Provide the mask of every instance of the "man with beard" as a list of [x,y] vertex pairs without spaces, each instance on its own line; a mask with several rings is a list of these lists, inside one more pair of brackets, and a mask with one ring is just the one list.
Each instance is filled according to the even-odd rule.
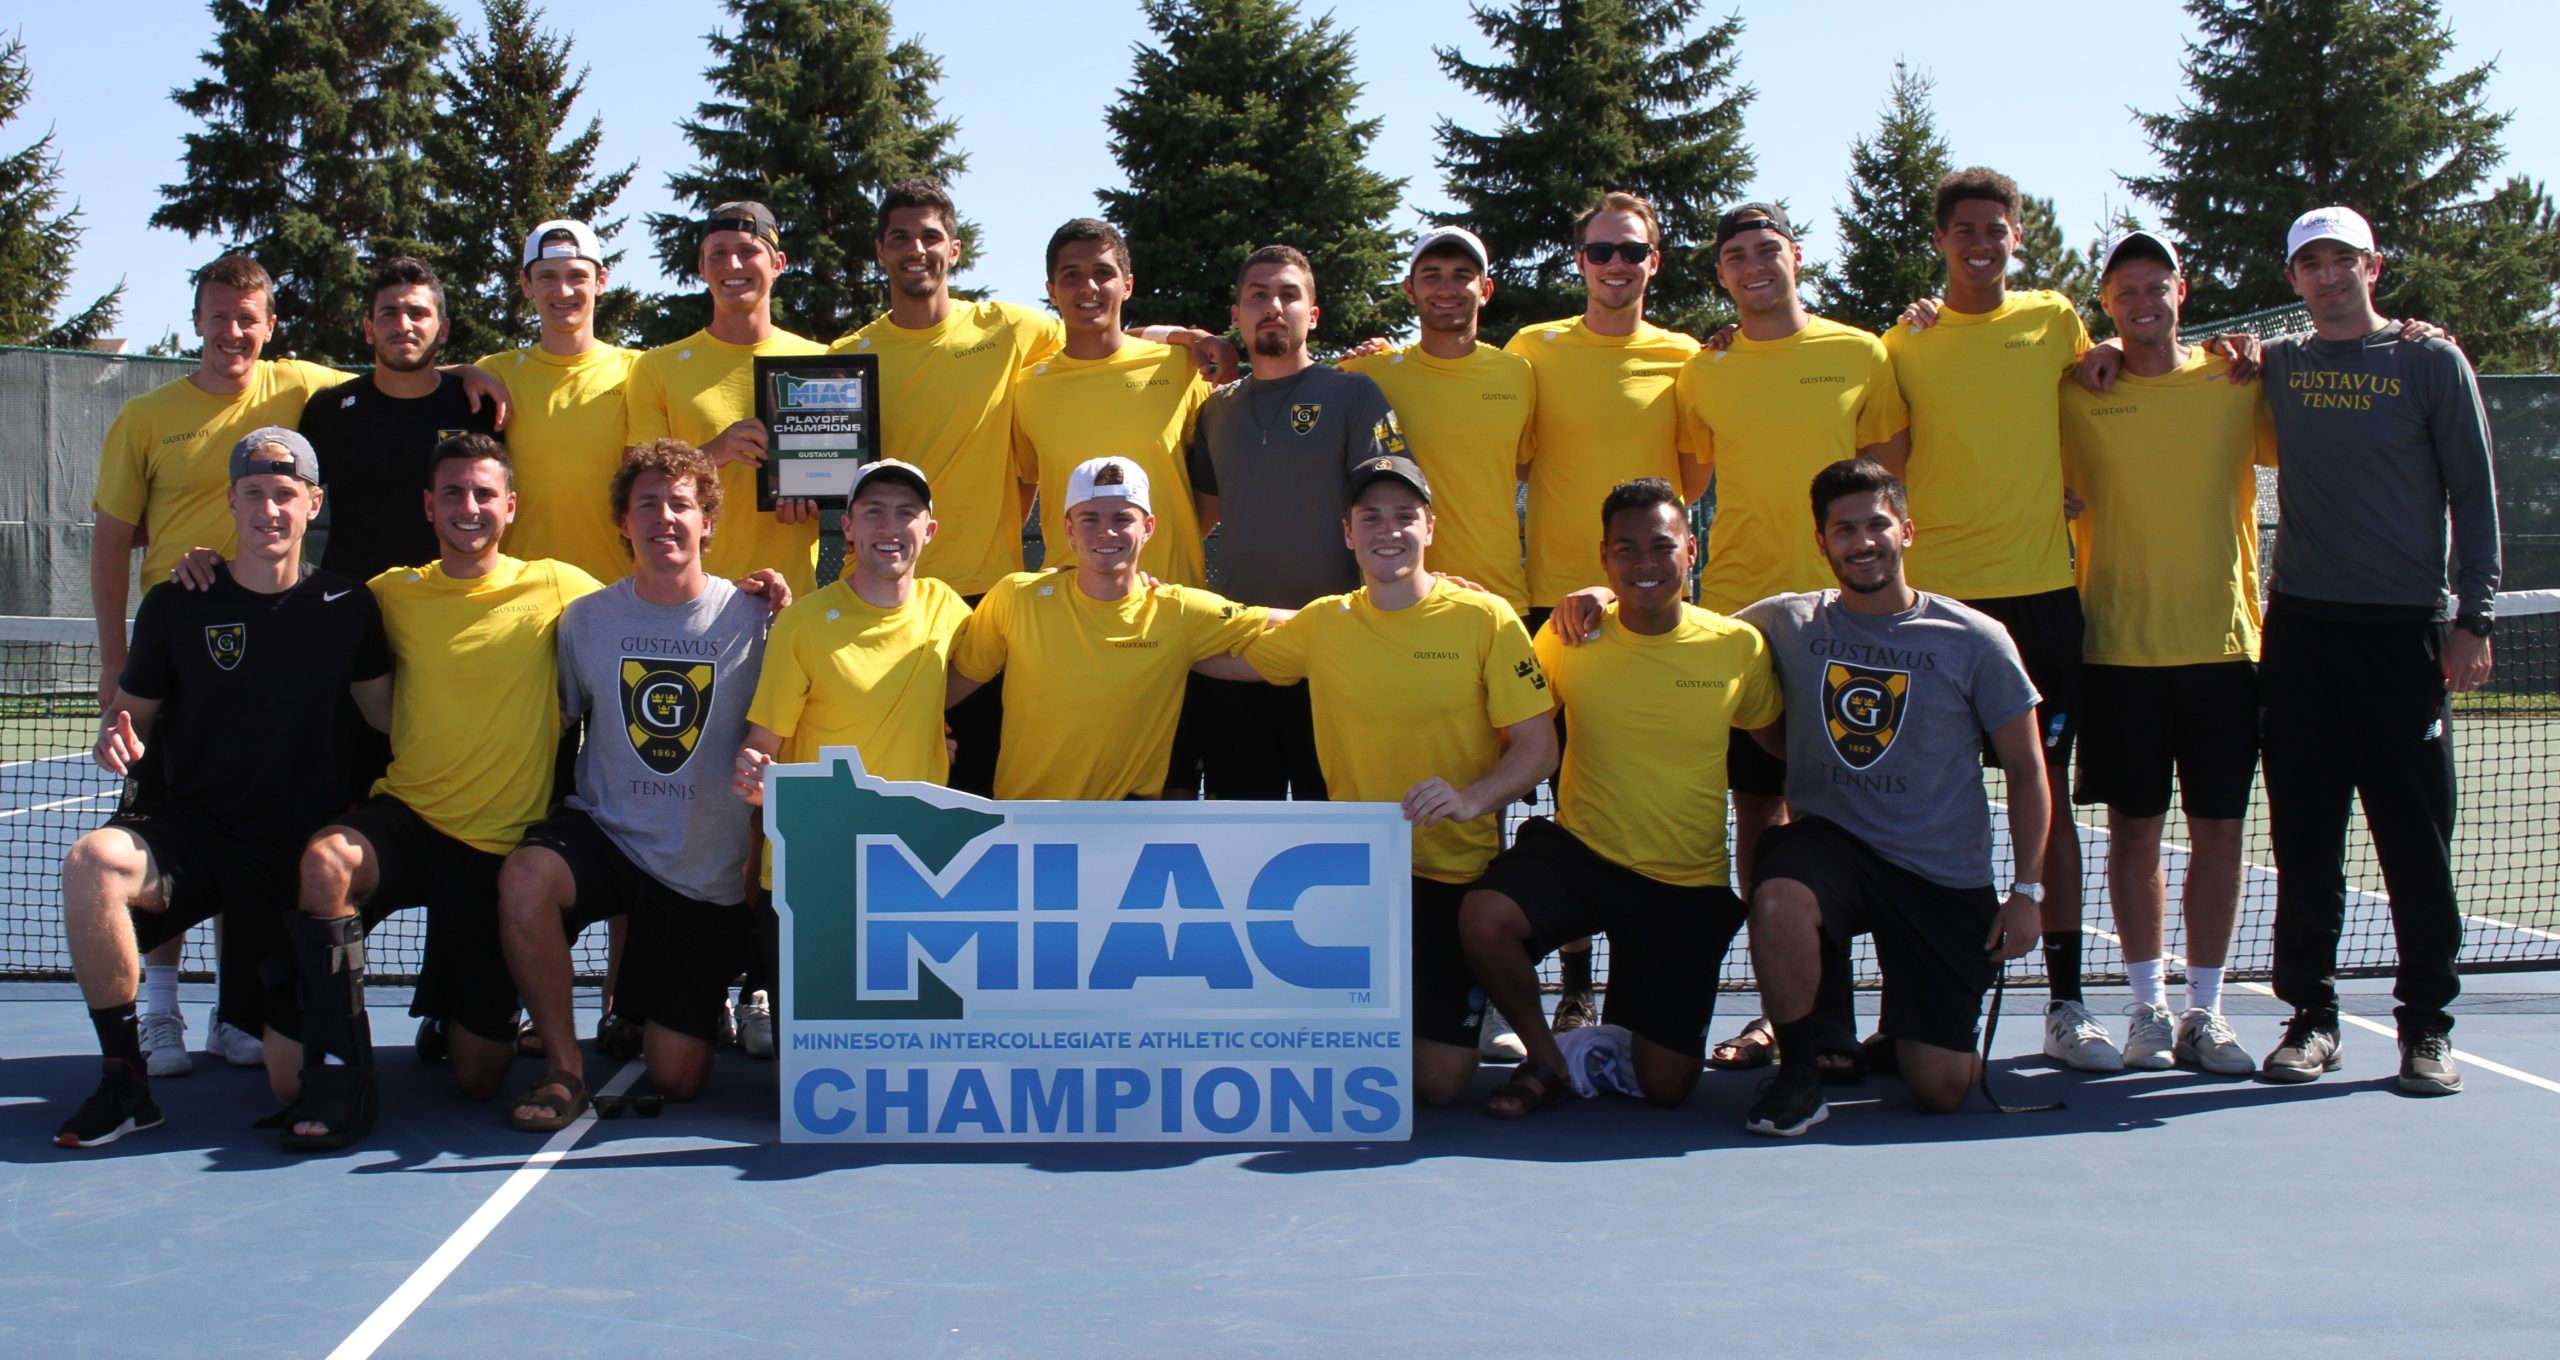
[[[1408,449],[1393,412],[1375,381],[1314,362],[1305,346],[1319,314],[1313,268],[1304,253],[1285,244],[1253,250],[1240,270],[1234,320],[1252,352],[1249,377],[1216,390],[1202,411],[1187,463],[1203,529],[1222,526],[1214,589],[1238,603],[1296,610],[1318,596],[1355,590],[1361,575],[1341,530],[1351,472],[1379,457],[1403,457]],[[1293,681],[1274,686],[1205,679],[1190,688],[1185,735],[1173,758],[1172,785],[1184,785],[1197,767],[1209,797],[1228,799],[1324,799],[1327,794],[1306,687]]]
[[433,269],[421,259],[402,255],[379,262],[371,278],[364,334],[375,355],[374,369],[307,402],[298,428],[318,454],[328,514],[320,565],[361,583],[393,566],[420,564],[434,559],[438,551],[433,529],[416,511],[429,457],[439,442],[456,434],[494,432],[494,410],[485,405],[475,412],[461,372],[440,372],[434,364],[450,328],[444,287]]

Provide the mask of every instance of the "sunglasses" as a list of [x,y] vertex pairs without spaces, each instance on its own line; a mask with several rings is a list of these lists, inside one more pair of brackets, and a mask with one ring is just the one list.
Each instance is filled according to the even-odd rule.
[[1582,254],[1594,264],[1606,264],[1619,259],[1631,264],[1641,264],[1649,258],[1653,250],[1651,243],[1639,241],[1618,242],[1588,242],[1582,248]]

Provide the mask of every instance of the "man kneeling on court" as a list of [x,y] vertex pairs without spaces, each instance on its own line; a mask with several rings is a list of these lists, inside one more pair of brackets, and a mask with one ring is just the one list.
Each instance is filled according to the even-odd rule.
[[729,754],[741,746],[770,616],[767,602],[703,571],[702,554],[720,518],[722,491],[714,459],[680,440],[662,439],[631,450],[609,485],[615,520],[632,558],[634,574],[568,605],[557,635],[561,696],[566,716],[595,715],[579,753],[576,786],[557,812],[530,827],[499,873],[498,890],[506,958],[551,1067],[511,1110],[510,1121],[525,1132],[557,1132],[590,1104],[572,1013],[571,940],[580,929],[616,915],[631,922],[613,1003],[621,1016],[643,1026],[642,1052],[656,1093],[673,1101],[694,1099],[709,1075],[726,984],[747,966],[750,937],[745,872],[754,832],[751,809],[723,793]]
[[1555,1105],[1568,1094],[1567,1067],[1539,1003],[1535,962],[1562,944],[1605,931],[1613,949],[1605,1021],[1631,1031],[1635,1078],[1648,1101],[1669,1107],[1685,1101],[1699,1079],[1722,959],[1745,915],[1730,886],[1725,843],[1726,755],[1733,728],[1757,729],[1777,721],[1782,705],[1764,641],[1754,629],[1684,601],[1698,547],[1679,491],[1661,478],[1620,483],[1603,502],[1601,561],[1615,599],[1586,643],[1568,648],[1553,628],[1540,631],[1535,650],[1574,738],[1564,748],[1555,819],[1530,818],[1464,901],[1461,925],[1468,960],[1493,1007],[1518,1023],[1528,1059],[1486,1098],[1486,1114],[1519,1119]]
[[1365,461],[1351,473],[1343,531],[1365,580],[1359,591],[1319,598],[1251,643],[1240,658],[1218,658],[1200,669],[1219,678],[1309,684],[1318,759],[1332,799],[1400,803],[1413,828],[1411,889],[1415,1096],[1433,1106],[1457,1101],[1477,1072],[1482,997],[1459,934],[1460,907],[1468,890],[1500,850],[1502,809],[1555,769],[1557,752],[1551,697],[1528,636],[1507,601],[1430,574],[1424,560],[1434,529],[1428,481],[1411,459],[1386,455]]
[[2036,947],[2047,800],[2017,797],[2009,804],[2016,873],[2004,906],[1992,885],[1992,830],[1977,752],[1985,732],[2015,788],[2043,787],[2035,691],[2004,627],[1977,611],[1907,585],[1902,558],[1915,537],[1903,484],[1873,461],[1836,461],[1813,478],[1811,500],[1817,535],[1838,589],[1765,598],[1737,615],[1765,635],[1785,697],[1784,728],[1756,734],[1788,763],[1786,798],[1795,820],[1770,830],[1760,842],[1748,929],[1753,963],[1782,1064],[1747,1116],[1748,1131],[1794,1137],[1825,1118],[1815,1002],[1826,957],[1844,959],[1849,938],[1871,932],[1884,980],[1882,1031],[1894,1039],[1900,1072],[1924,1108],[1944,1113],[1960,1106],[1979,1071],[1973,1048],[1984,995],[2002,965]]

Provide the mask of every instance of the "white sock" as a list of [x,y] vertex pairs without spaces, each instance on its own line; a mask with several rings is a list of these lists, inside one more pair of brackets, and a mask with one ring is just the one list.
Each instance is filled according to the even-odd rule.
[[2209,967],[2190,964],[2187,969],[2188,987],[2188,1004],[2190,1008],[2198,1008],[2218,1013],[2224,972],[2224,966]]
[[2126,971],[2133,1001],[2137,1004],[2150,1007],[2165,1007],[2165,992],[2163,980],[2164,962],[2159,957],[2145,960],[2127,960]]
[[178,1007],[179,966],[147,965],[143,966],[142,1015],[176,1014]]

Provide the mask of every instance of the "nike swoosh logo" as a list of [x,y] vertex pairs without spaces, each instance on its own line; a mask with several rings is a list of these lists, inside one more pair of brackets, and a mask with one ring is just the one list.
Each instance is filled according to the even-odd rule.
[[331,593],[325,591],[323,596],[324,602],[332,602],[337,599],[352,593],[352,590]]

